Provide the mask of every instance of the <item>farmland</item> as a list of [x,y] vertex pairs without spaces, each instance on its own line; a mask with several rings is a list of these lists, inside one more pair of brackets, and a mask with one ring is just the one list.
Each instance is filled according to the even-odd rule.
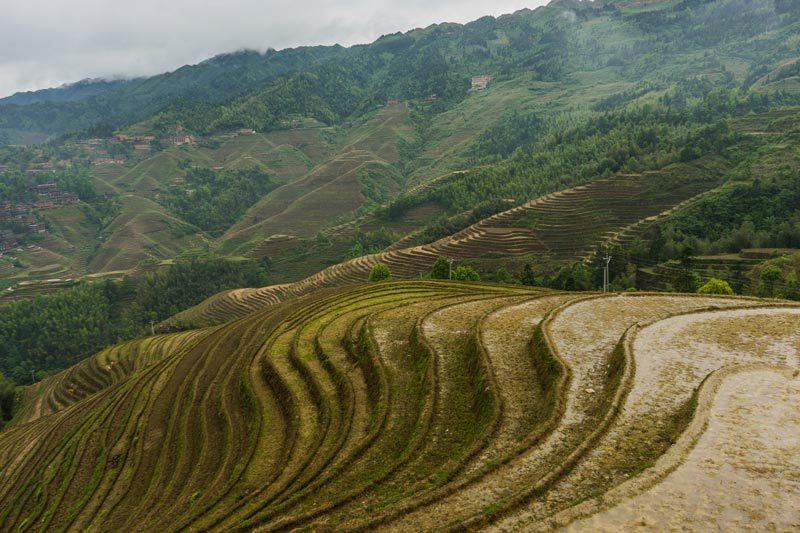
[[[674,528],[703,528],[715,523],[758,529],[766,520],[783,530],[797,523],[796,467],[750,470],[750,464],[790,460],[799,453],[791,438],[762,446],[771,425],[780,425],[787,436],[797,429],[800,308],[777,301],[673,294],[577,294],[490,284],[418,281],[379,283],[321,290],[300,298],[282,298],[238,320],[204,329],[149,337],[115,346],[26,390],[18,416],[0,436],[3,461],[0,506],[4,523],[11,527],[78,530],[143,528],[150,529],[443,529],[484,527],[527,530],[560,526],[605,528],[620,520],[651,525],[667,519]],[[741,515],[724,514],[731,494],[710,488],[723,479],[753,488],[737,495]],[[707,490],[700,513],[674,512],[693,490]],[[712,451],[723,442],[731,449],[708,466]],[[771,494],[769,507],[762,510],[760,492]],[[729,440],[732,431],[747,438]],[[748,396],[737,393],[750,383]]]

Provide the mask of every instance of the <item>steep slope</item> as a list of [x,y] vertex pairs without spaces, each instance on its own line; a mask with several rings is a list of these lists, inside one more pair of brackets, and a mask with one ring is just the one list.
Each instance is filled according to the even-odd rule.
[[222,238],[224,245],[231,246],[227,241],[238,243],[255,236],[262,238],[277,234],[287,234],[299,237],[311,237],[318,231],[338,220],[345,220],[367,203],[376,201],[364,195],[364,180],[366,176],[385,197],[392,197],[402,184],[397,183],[397,173],[389,166],[398,160],[397,144],[413,136],[408,121],[409,109],[406,104],[396,104],[385,107],[364,123],[349,132],[336,156],[316,167],[304,177],[273,191],[251,208]]
[[[681,295],[584,295],[536,291],[515,287],[443,282],[396,282],[324,290],[265,309],[218,327],[133,341],[111,349],[27,391],[19,417],[0,436],[0,518],[12,529],[281,530],[291,529],[384,530],[440,530],[487,527],[509,530],[548,529],[581,520],[605,528],[619,516],[634,521],[632,509],[641,504],[679,529],[719,522],[754,529],[765,521],[788,528],[797,521],[795,468],[750,468],[797,455],[796,439],[778,439],[775,446],[764,446],[765,427],[778,425],[791,432],[797,425],[796,410],[800,308],[773,301]],[[745,493],[721,484],[722,473],[754,489]],[[688,508],[697,491],[703,491],[702,513],[675,511]],[[740,508],[761,512],[732,514],[723,512],[734,495]],[[760,504],[763,490],[772,495],[768,507]],[[750,395],[738,395],[749,379]],[[720,468],[701,468],[710,460]]]
[[256,289],[239,289],[218,295],[166,321],[165,326],[206,325],[232,319],[274,302],[288,294],[295,295],[305,294],[320,287],[363,282],[374,264],[381,262],[389,266],[393,276],[400,279],[412,279],[428,273],[438,256],[470,261],[485,268],[507,267],[526,260],[572,262],[588,259],[598,246],[633,225],[641,225],[719,185],[722,181],[714,167],[706,168],[702,161],[693,165],[668,168],[663,171],[636,175],[621,175],[595,181],[586,185],[549,195],[483,220],[456,234],[428,245],[399,249],[361,257],[335,265],[299,282]]

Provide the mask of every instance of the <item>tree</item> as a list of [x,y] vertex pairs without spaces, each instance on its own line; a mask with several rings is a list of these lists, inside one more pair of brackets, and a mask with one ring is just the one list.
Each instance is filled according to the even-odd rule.
[[391,273],[389,267],[381,263],[377,263],[371,270],[369,276],[369,281],[373,282],[377,282],[391,279]]
[[495,276],[495,280],[499,283],[511,284],[514,280],[510,272],[506,268],[502,267],[497,270]]
[[13,417],[16,399],[16,389],[13,382],[0,373],[0,429]]
[[462,266],[458,266],[453,272],[452,279],[460,281],[480,281],[480,276],[477,271],[476,271],[470,267]]
[[761,270],[760,278],[759,291],[759,296],[766,297],[771,297],[775,295],[775,289],[776,283],[782,278],[782,271],[777,265],[768,265]]
[[520,277],[520,281],[522,285],[531,286],[537,285],[537,281],[531,264],[530,263],[526,263],[523,268],[523,271]]
[[728,283],[727,281],[716,278],[712,278],[699,288],[697,292],[701,294],[733,295],[734,291]]
[[450,279],[450,273],[451,267],[449,262],[444,256],[439,256],[435,262],[432,268],[431,277],[434,279]]

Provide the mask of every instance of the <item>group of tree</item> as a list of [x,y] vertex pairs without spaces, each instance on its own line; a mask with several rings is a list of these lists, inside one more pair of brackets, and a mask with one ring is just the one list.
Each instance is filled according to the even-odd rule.
[[9,202],[13,203],[30,202],[39,199],[35,188],[38,184],[54,182],[63,191],[73,193],[81,199],[86,201],[93,200],[97,195],[92,181],[87,172],[83,169],[74,166],[69,168],[59,169],[53,172],[29,175],[23,170],[13,170],[0,173],[0,202]]
[[[452,262],[443,256],[438,256],[427,276],[431,279],[463,281],[480,281],[480,275],[474,268],[464,265],[460,265],[453,268]],[[390,280],[392,276],[389,267],[382,263],[377,263],[372,268],[368,277],[369,281],[373,282]]]
[[242,216],[247,209],[266,194],[278,186],[269,174],[256,167],[244,170],[214,170],[204,167],[195,167],[188,170],[182,185],[171,187],[165,196],[163,202],[183,219],[192,224],[213,234],[222,232]]
[[28,384],[71,365],[111,344],[149,333],[150,325],[198,303],[217,292],[231,288],[262,286],[268,283],[264,269],[256,260],[234,261],[217,258],[192,258],[178,261],[166,269],[147,274],[140,278],[116,282],[83,283],[49,295],[40,295],[32,300],[13,302],[0,306],[0,372],[18,384]]

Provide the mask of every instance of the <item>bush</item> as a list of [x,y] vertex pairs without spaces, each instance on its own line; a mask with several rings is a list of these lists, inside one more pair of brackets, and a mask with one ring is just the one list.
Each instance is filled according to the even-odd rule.
[[452,279],[460,281],[480,281],[480,276],[477,271],[469,267],[459,266],[453,272]]
[[760,275],[760,282],[758,288],[758,295],[762,297],[774,297],[776,284],[779,282],[782,276],[782,271],[778,266],[770,264],[763,268]]
[[698,294],[707,294],[730,295],[735,293],[727,281],[715,278],[712,278],[698,289]]
[[16,400],[16,389],[13,382],[0,373],[0,429],[13,417]]
[[369,281],[373,282],[377,282],[391,279],[391,273],[389,268],[385,264],[377,263],[371,270],[369,276]]
[[432,268],[431,277],[434,279],[450,279],[450,265],[448,261],[445,257],[439,256],[435,262]]

